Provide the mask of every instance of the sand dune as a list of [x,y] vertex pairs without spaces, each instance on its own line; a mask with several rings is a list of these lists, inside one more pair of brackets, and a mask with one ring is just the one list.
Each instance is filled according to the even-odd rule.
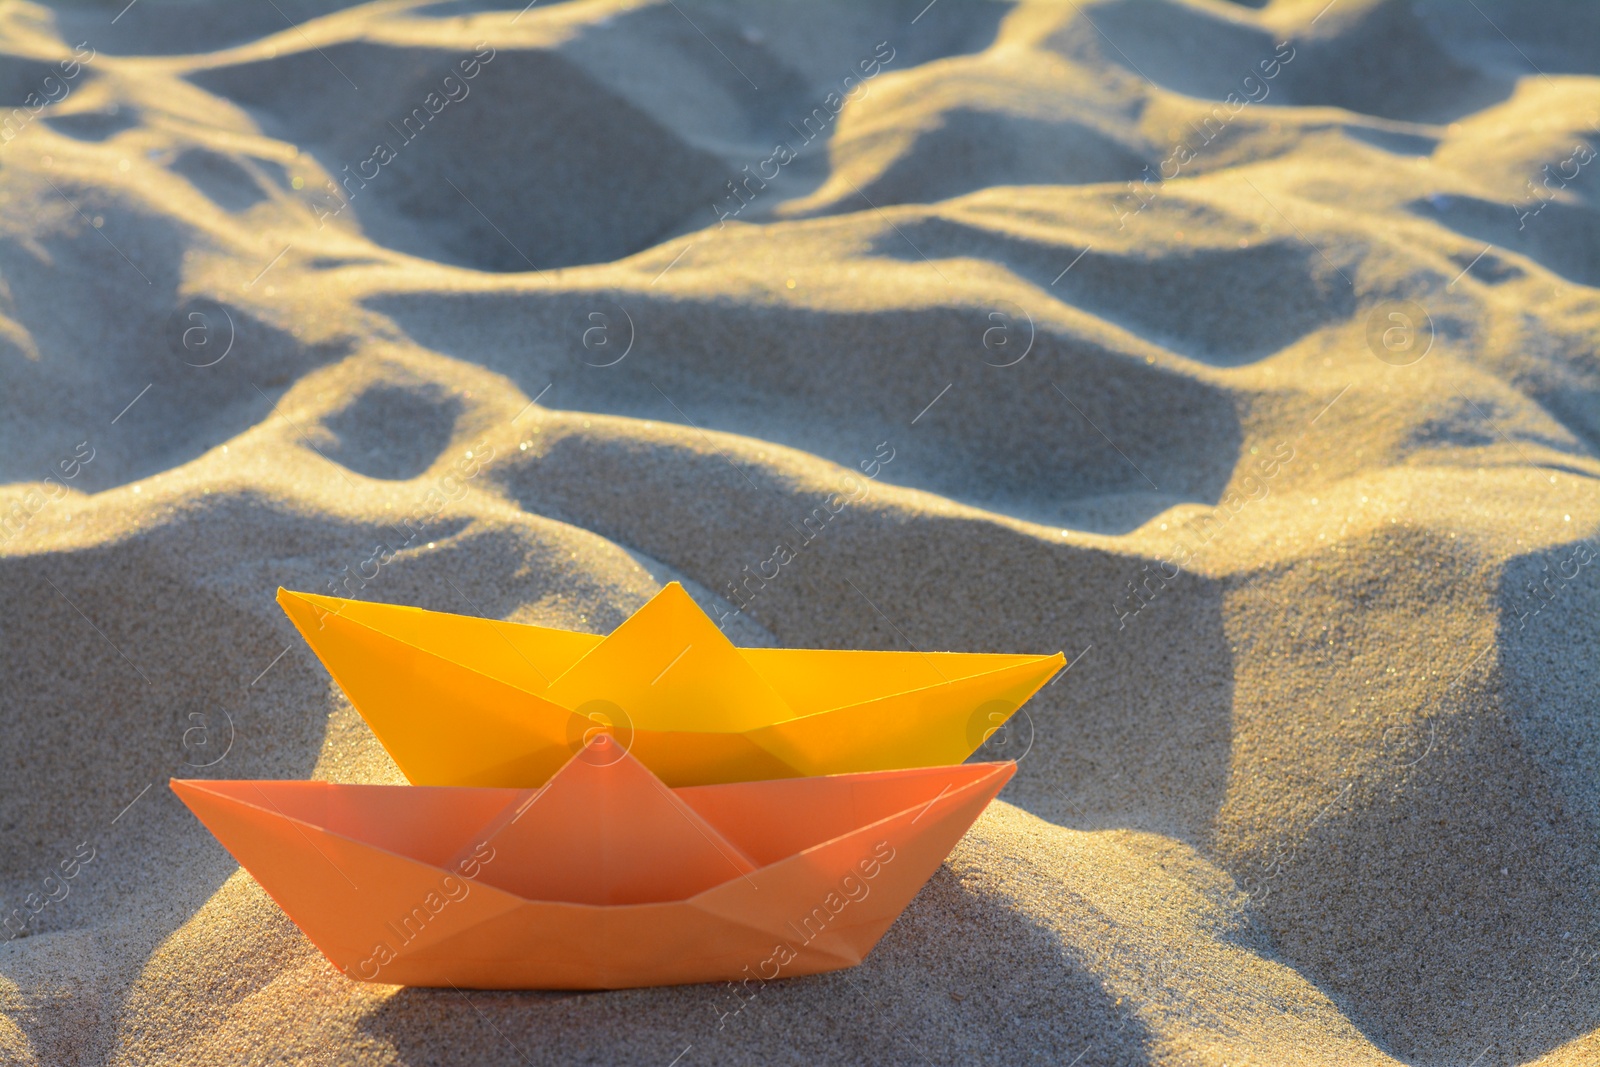
[[[146,0],[0,7],[0,580],[6,775],[0,782],[0,1061],[8,1063],[911,1063],[1576,1065],[1600,1061],[1600,747],[1600,584],[1600,303],[1600,25],[1588,5],[1324,0],[734,5],[720,2],[236,4]],[[865,963],[850,972],[765,985],[753,998],[709,985],[597,995],[474,994],[351,983],[330,966],[166,789],[173,775],[401,782],[399,772],[272,601],[278,585],[605,633],[669,580],[681,580],[742,644],[1057,652],[1074,662],[984,754],[1021,759],[1018,776]],[[851,499],[774,579],[743,583],[834,493]]]

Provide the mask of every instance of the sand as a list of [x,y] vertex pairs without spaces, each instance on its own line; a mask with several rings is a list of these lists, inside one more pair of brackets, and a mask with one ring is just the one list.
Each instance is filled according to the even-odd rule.
[[[1600,1063],[1600,560],[1600,200],[1600,18],[1589,4],[1374,0],[805,3],[325,3],[119,2],[0,5],[0,513],[0,754],[0,1061],[9,1064],[545,1064],[866,1063],[1571,1065]],[[398,771],[272,601],[277,586],[604,632],[676,578],[746,644],[1066,653],[1073,663],[984,754],[1021,759],[1018,775],[861,967],[737,994],[717,985],[577,995],[410,989],[349,982],[321,957],[166,788],[171,776],[400,782]],[[819,506],[829,521],[776,578],[735,589]]]

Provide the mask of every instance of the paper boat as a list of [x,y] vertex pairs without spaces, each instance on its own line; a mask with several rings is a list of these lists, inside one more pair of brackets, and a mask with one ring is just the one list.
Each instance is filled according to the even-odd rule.
[[172,788],[334,965],[353,979],[400,984],[488,988],[601,989],[722,980],[771,980],[847,968],[862,960],[1014,772],[1014,763],[987,763],[670,789],[607,735],[591,741],[541,789],[342,785],[318,782],[173,780]]
[[678,583],[671,583],[607,636],[279,590],[278,601],[412,784],[527,787],[541,784],[597,731],[610,731],[668,785],[679,786],[952,764],[963,761],[1063,666],[1063,655],[736,648]]

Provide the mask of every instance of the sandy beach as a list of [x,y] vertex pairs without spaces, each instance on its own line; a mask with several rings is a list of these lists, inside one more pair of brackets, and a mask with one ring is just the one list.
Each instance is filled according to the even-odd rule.
[[[138,0],[0,3],[0,756],[0,1064],[950,1064],[1577,1067],[1600,1056],[1600,6],[1554,0],[1143,0],[810,2]],[[352,982],[330,964],[170,791],[172,777],[404,783],[399,770],[273,600],[279,587],[606,634],[670,581],[680,581],[738,645],[1065,654],[1071,665],[978,754],[1020,761],[1015,777],[861,966],[747,989],[705,985],[597,993],[473,992]]]

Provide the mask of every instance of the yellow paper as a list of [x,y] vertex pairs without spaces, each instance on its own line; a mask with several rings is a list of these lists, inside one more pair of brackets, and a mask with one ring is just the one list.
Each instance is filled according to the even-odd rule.
[[526,788],[541,784],[599,732],[609,733],[671,787],[945,765],[961,762],[1065,664],[1063,655],[737,648],[675,582],[670,584],[607,637],[281,590],[278,601],[413,784]]

